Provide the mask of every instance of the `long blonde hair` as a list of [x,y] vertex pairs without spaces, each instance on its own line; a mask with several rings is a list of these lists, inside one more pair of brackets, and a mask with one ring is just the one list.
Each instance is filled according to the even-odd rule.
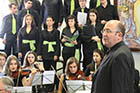
[[16,56],[12,55],[10,55],[7,59],[4,69],[4,73],[9,76],[11,76],[10,65],[11,61],[14,60],[17,62],[17,68],[18,70],[21,66]]
[[31,26],[35,26],[36,25],[35,22],[34,17],[30,14],[26,14],[23,19],[22,27],[23,27],[27,26],[26,21],[27,17],[30,16],[31,16],[32,20]]

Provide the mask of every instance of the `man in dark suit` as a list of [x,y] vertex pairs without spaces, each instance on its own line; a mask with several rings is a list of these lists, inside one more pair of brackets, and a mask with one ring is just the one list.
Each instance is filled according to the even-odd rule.
[[107,22],[103,30],[103,36],[102,40],[104,45],[109,48],[109,52],[107,53],[105,58],[103,59],[101,64],[98,69],[97,72],[93,78],[92,90],[91,93],[134,93],[134,77],[135,73],[134,64],[134,60],[130,50],[124,43],[123,41],[123,37],[125,33],[125,27],[120,23],[121,22],[116,20],[112,20]]
[[[8,57],[12,52],[15,56],[17,53],[17,39],[16,41],[17,33],[17,27],[16,23],[17,25],[16,17],[17,7],[15,3],[11,3],[9,6],[10,12],[10,14],[6,15],[3,19],[2,24],[2,28],[1,33],[2,41],[5,45],[5,50],[4,50],[6,53]],[[5,36],[6,34],[6,38]]]
[[[32,8],[38,12],[39,15],[41,10],[41,5],[39,0],[32,0]],[[19,11],[23,9],[25,9],[24,2],[24,0],[21,0],[20,2]]]

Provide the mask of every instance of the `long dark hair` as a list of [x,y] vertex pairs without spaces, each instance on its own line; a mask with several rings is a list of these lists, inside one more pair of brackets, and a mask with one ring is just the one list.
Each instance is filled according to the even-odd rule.
[[11,75],[10,66],[12,60],[15,60],[17,64],[17,71],[21,66],[21,65],[16,56],[12,55],[8,56],[4,69],[4,73],[8,75],[9,77]]
[[31,65],[29,64],[28,60],[28,56],[29,54],[33,54],[35,58],[35,61],[37,61],[37,54],[36,53],[32,51],[28,51],[25,56],[24,59],[23,68],[25,68]]
[[69,19],[74,19],[75,21],[75,26],[76,30],[78,27],[78,23],[76,17],[73,15],[71,15],[67,17],[66,22],[67,28],[70,28],[68,23]]
[[90,13],[95,13],[97,18],[96,19],[96,23],[100,22],[99,15],[97,10],[93,8],[94,9],[90,9],[88,13],[88,24],[91,24],[91,21],[89,17]]
[[95,53],[95,52],[99,54],[101,57],[101,62],[104,56],[104,52],[98,49],[98,48],[94,50],[93,53]]
[[[48,16],[46,19],[45,25],[44,25],[47,30],[47,23],[46,23],[48,18],[51,18],[54,22],[55,23],[54,17],[52,16]],[[54,25],[53,23],[53,27],[54,29]]]

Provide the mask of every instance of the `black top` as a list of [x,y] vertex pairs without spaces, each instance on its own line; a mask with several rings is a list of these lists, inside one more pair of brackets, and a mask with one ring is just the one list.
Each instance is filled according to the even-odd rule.
[[[54,56],[55,55],[59,57],[60,55],[60,32],[58,30],[54,29],[52,29],[54,30],[50,32],[45,29],[45,30],[42,31],[40,37],[40,42],[39,47],[38,54],[43,56],[43,58],[48,60],[52,60]],[[43,44],[44,41],[52,42],[56,42],[56,44],[52,44],[52,46],[54,50],[55,51],[48,52],[48,48],[49,44]]]
[[[70,14],[71,8],[71,0],[64,0],[64,13],[66,19]],[[79,6],[80,8],[79,1],[80,0],[74,0],[75,2],[75,8],[76,10]]]
[[[23,23],[24,16],[27,14],[27,9],[22,9],[24,10],[19,11],[17,17],[18,26],[17,24],[18,28],[19,29],[20,29]],[[37,11],[33,9],[29,9],[29,12],[34,18],[36,26],[40,27],[40,19],[39,15]]]
[[118,12],[116,7],[112,5],[108,4],[107,5],[105,9],[101,4],[98,8],[97,6],[97,10],[99,14],[99,19],[102,20],[108,21],[114,19],[115,20],[119,20]]
[[34,45],[36,49],[35,50],[36,52],[37,48],[37,47],[39,43],[39,33],[38,28],[34,27],[32,27],[31,32],[30,30],[29,34],[27,34],[26,29],[26,27],[24,27],[20,29],[18,35],[18,52],[21,52],[24,56],[26,53],[27,52],[31,50],[30,48],[30,44],[28,43],[23,43],[23,40],[35,40],[35,44]]
[[90,75],[90,71],[95,71],[95,62],[93,60],[89,65],[88,63],[86,70],[84,71],[85,75],[85,76],[89,76]]
[[62,24],[63,16],[63,9],[62,0],[43,0],[42,5],[41,15],[42,17],[42,21],[45,25],[46,21],[46,19],[48,16],[52,16],[54,18],[55,22],[56,23],[61,22]]
[[[13,80],[14,82],[14,86],[23,86],[22,81],[22,79],[25,77],[21,75],[20,74],[19,81],[18,78],[14,78]],[[17,80],[18,80],[18,84],[17,85]]]
[[[5,33],[6,35],[6,41],[16,40],[16,38],[18,30],[16,30],[16,34],[13,34],[12,31],[12,14],[10,14],[8,15],[3,18],[2,24],[1,28],[2,26],[1,31],[1,38],[4,38]],[[17,19],[17,17],[18,16],[14,15],[15,19]],[[17,25],[17,20],[16,23]],[[17,26],[16,25],[16,27],[17,27]]]
[[90,39],[94,36],[99,36],[100,38],[100,32],[102,28],[102,25],[100,24],[96,24],[98,25],[94,26],[90,24],[89,24],[85,26],[84,25],[82,36],[82,40],[84,49],[85,49],[90,52],[93,52],[94,49],[97,48],[97,42],[93,40]]
[[[96,8],[97,2],[97,0],[90,0],[90,9],[95,8]],[[110,4],[110,0],[107,0],[108,4]]]
[[[75,15],[77,17],[78,12],[83,12],[81,11],[82,9],[80,6],[78,9],[77,7],[74,11],[73,15]],[[89,9],[85,7],[84,9],[84,13],[87,13],[88,15]]]
[[[83,12],[81,10],[83,9],[80,7],[78,8],[76,8],[73,13],[74,16],[75,14],[76,18],[78,16],[78,12]],[[85,7],[84,9],[84,13],[88,13],[86,14],[88,15],[89,9]],[[87,17],[88,20],[88,16]]]
[[76,49],[80,48],[81,42],[80,38],[81,40],[80,36],[81,38],[81,29],[79,28],[77,28],[75,32],[71,33],[70,29],[66,27],[65,29],[64,27],[61,37],[62,40],[64,36],[66,36],[70,38],[72,38],[77,32],[78,34],[78,38],[76,38],[78,44],[76,45],[73,46],[75,47],[69,47],[64,44],[66,43],[70,43],[70,41],[65,41],[67,42],[62,43],[63,49],[62,53],[67,53],[65,54],[71,53],[69,54],[74,53],[75,53],[75,49]]

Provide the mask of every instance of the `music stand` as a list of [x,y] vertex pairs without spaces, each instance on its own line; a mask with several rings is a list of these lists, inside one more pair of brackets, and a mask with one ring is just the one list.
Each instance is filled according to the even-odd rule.
[[11,93],[32,93],[32,87],[30,86],[26,86],[22,87],[14,87]]
[[[44,71],[43,73],[38,72],[35,75],[34,79],[33,79],[33,81],[32,81],[33,91],[35,91],[36,93],[42,93],[42,92],[39,91],[47,91],[47,90],[49,91],[50,90],[45,87],[45,85],[52,85],[54,82],[55,71]],[[43,93],[44,93],[44,92]]]
[[75,93],[76,91],[80,91],[91,90],[92,82],[93,81],[89,81],[77,80],[66,80],[67,90],[68,88],[68,93]]
[[[32,86],[37,85],[41,85],[41,81],[43,85],[46,84],[53,84],[54,83],[54,79],[55,73],[54,71],[44,71],[44,73],[37,72],[35,75],[35,76],[32,82]],[[40,79],[43,78],[43,80]]]

